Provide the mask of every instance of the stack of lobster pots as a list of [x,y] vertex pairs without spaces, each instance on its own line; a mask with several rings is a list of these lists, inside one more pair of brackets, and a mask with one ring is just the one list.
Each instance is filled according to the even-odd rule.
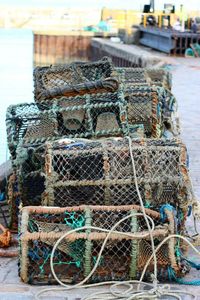
[[[139,279],[145,265],[152,254],[152,248],[148,227],[142,213],[141,199],[146,213],[154,222],[152,234],[156,248],[169,234],[185,234],[185,224],[192,199],[192,190],[188,173],[188,158],[186,148],[179,138],[179,126],[176,100],[171,92],[171,74],[164,69],[148,68],[115,68],[109,58],[103,58],[99,61],[86,63],[77,62],[60,66],[38,67],[34,69],[34,102],[15,105],[8,108],[6,117],[8,144],[14,172],[9,181],[9,197],[11,209],[11,226],[17,229],[19,216],[20,246],[19,271],[22,281],[34,284],[41,283],[47,284],[56,283],[49,263],[52,251],[57,240],[65,233],[69,233],[58,245],[54,253],[53,264],[54,270],[60,281],[67,283],[78,283],[91,274],[87,282],[102,282],[110,280],[128,280]],[[182,241],[174,238],[166,242],[157,252],[158,280],[170,280],[182,277],[190,270],[184,261],[188,251]],[[107,233],[118,221],[119,223],[109,237],[94,272],[91,272],[97,261],[99,253]],[[148,265],[145,275],[145,280],[151,280],[153,271],[153,259]]]

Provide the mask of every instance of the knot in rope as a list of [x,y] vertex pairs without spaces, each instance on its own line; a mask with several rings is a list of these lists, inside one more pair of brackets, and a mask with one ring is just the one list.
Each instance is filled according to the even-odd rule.
[[155,295],[159,298],[162,296],[164,296],[170,292],[170,286],[168,285],[161,285],[163,286],[158,286],[156,290],[155,291]]

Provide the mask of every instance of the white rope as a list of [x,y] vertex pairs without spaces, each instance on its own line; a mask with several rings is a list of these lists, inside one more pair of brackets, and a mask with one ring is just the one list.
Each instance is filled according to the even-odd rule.
[[[200,253],[192,244],[189,240],[182,236],[177,234],[170,235],[167,237],[155,248],[152,231],[154,230],[155,226],[154,221],[146,214],[142,198],[139,189],[137,179],[134,159],[132,149],[131,139],[128,136],[129,146],[134,178],[136,188],[142,210],[142,213],[132,213],[119,221],[109,230],[91,226],[86,226],[69,231],[64,234],[58,239],[53,248],[50,259],[50,265],[52,273],[57,282],[64,287],[48,288],[42,290],[36,294],[36,299],[39,300],[41,295],[50,291],[68,291],[73,289],[104,286],[110,285],[109,291],[103,292],[96,292],[83,298],[82,300],[114,300],[123,299],[127,300],[142,299],[159,299],[163,296],[170,296],[176,299],[181,300],[180,295],[188,295],[197,300],[197,295],[188,291],[178,290],[171,290],[171,286],[168,284],[158,286],[157,275],[157,262],[156,253],[170,238],[178,238],[184,240],[199,256]],[[133,216],[139,216],[139,215],[144,217],[147,225],[148,231],[147,235],[150,236],[152,251],[152,255],[147,261],[139,281],[134,280],[130,281],[112,281],[85,285],[83,284],[90,279],[97,267],[104,249],[107,241],[112,233],[115,233],[133,238],[135,233],[127,233],[114,230],[121,222]],[[107,234],[99,253],[96,263],[88,276],[81,282],[75,285],[67,285],[59,280],[54,270],[53,260],[55,252],[60,242],[72,233],[82,230],[86,230],[91,229],[106,232]],[[146,271],[152,259],[154,260],[154,279],[153,283],[147,283],[142,281]],[[146,290],[140,286],[149,286],[150,290]],[[125,291],[123,287],[128,287]],[[145,237],[143,234],[141,238]]]
[[[116,231],[113,230],[125,219],[130,218],[134,214],[130,214],[132,215],[127,216],[114,225],[111,230],[108,230],[96,227],[91,226],[87,226],[75,229],[68,232],[61,236],[54,246],[52,251],[50,263],[52,272],[54,277],[59,284],[63,286],[63,288],[47,288],[41,291],[36,295],[36,299],[40,299],[39,297],[40,295],[49,291],[68,291],[72,289],[104,286],[111,285],[109,291],[105,292],[97,292],[82,299],[84,300],[107,299],[105,300],[114,299],[125,298],[126,300],[139,299],[146,299],[148,296],[148,299],[158,299],[162,296],[172,296],[176,299],[182,299],[178,294],[182,294],[190,295],[195,300],[197,296],[192,293],[186,291],[180,290],[171,290],[170,285],[160,285],[162,286],[155,285],[155,282],[151,284],[142,281],[147,268],[153,257],[153,253],[147,262],[145,266],[142,274],[139,281],[134,280],[130,281],[117,282],[113,281],[105,282],[94,284],[83,285],[92,275],[96,269],[99,261],[101,257],[102,252],[111,233],[117,233],[121,235],[133,237],[135,234]],[[55,273],[53,265],[53,259],[55,251],[62,240],[68,235],[78,231],[79,230],[84,230],[86,229],[93,229],[106,232],[109,234],[106,237],[99,253],[98,258],[94,267],[88,276],[81,282],[73,286],[65,284],[58,279]],[[176,238],[183,239],[199,256],[200,252],[183,236],[174,234],[167,237],[156,247],[154,255],[170,238]],[[115,291],[113,288],[127,286],[130,288],[126,291]],[[147,291],[139,288],[142,284],[150,287],[151,289]],[[137,286],[134,290],[134,284],[137,284]],[[147,216],[149,219],[151,217]]]
[[[96,269],[98,265],[101,258],[102,253],[109,238],[112,233],[116,233],[122,235],[127,236],[131,238],[134,238],[134,233],[129,233],[125,232],[115,231],[115,228],[127,219],[132,217],[133,216],[142,216],[144,217],[142,213],[131,213],[131,214],[123,218],[116,223],[115,224],[110,230],[103,229],[99,227],[87,226],[77,228],[73,230],[67,232],[60,237],[55,244],[51,253],[50,262],[51,270],[53,274],[54,277],[59,284],[65,287],[69,287],[66,284],[59,280],[54,270],[53,261],[54,255],[57,248],[61,241],[71,234],[78,231],[90,229],[98,231],[107,232],[107,235],[103,242],[95,264],[93,268],[87,277],[83,278],[85,279],[73,287],[77,287],[84,284],[92,276]],[[150,235],[150,231],[151,233],[154,227],[155,229],[154,221],[148,216],[147,215],[147,219],[151,220],[152,226],[146,235],[142,235],[142,239],[144,236],[144,238]]]
[[134,177],[134,181],[136,189],[140,203],[142,210],[143,215],[147,225],[150,235],[151,244],[153,256],[154,262],[154,282],[156,288],[157,286],[157,258],[155,252],[155,248],[154,241],[152,233],[148,219],[146,214],[145,209],[141,195],[139,189],[138,184],[136,171],[134,157],[133,158],[132,143],[131,139],[128,135],[127,137],[129,145],[129,149],[132,165],[133,173]]

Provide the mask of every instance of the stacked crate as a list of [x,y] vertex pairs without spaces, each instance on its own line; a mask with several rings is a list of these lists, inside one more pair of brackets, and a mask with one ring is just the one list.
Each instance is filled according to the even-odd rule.
[[[145,222],[135,183],[137,178],[139,190],[148,216],[154,220],[155,226],[153,233],[155,245],[159,244],[167,235],[177,233],[184,234],[186,218],[192,197],[192,190],[188,173],[188,163],[186,147],[179,139],[179,131],[176,100],[171,92],[171,75],[162,69],[130,69],[114,68],[109,59],[104,58],[100,61],[92,63],[74,63],[70,65],[36,68],[34,72],[35,86],[35,103],[21,104],[9,107],[7,113],[7,125],[8,143],[13,163],[14,176],[10,184],[13,221],[16,215],[16,207],[20,199],[22,209],[20,229],[20,275],[23,281],[31,283],[55,283],[50,267],[50,257],[53,246],[59,237],[73,229],[77,230],[66,237],[59,245],[55,253],[54,264],[58,278],[64,282],[75,283],[79,282],[89,275],[97,260],[99,252],[108,230],[123,217],[128,217],[115,229],[120,232],[113,232],[109,238],[96,270],[89,280],[91,282],[138,279],[152,252],[148,228]],[[163,245],[157,254],[160,280],[167,280],[170,267],[177,276],[183,276],[188,270],[179,256],[185,254],[186,250],[182,242],[173,239]],[[146,271],[146,279],[150,279],[153,271],[152,261]],[[133,171],[131,156],[132,153],[136,168],[136,175]],[[84,226],[97,227],[103,229],[77,229]]]

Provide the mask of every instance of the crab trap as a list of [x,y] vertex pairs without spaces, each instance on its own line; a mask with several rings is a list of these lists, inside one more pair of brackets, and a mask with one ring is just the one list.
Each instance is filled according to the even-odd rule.
[[115,72],[114,70],[113,75],[119,78],[126,86],[142,85],[157,86],[163,87],[169,90],[171,90],[172,82],[172,76],[170,72],[166,70],[159,68],[115,68]]
[[[114,93],[93,94],[73,97],[63,97],[59,99],[55,99],[50,103],[47,101],[42,102],[38,105],[35,103],[14,105],[8,108],[6,117],[8,144],[12,157],[15,158],[15,153],[18,143],[25,144],[41,143],[45,141],[63,137],[78,138],[84,137],[89,138],[96,137],[117,136],[148,137],[159,138],[166,135],[166,133],[171,133],[170,137],[178,135],[178,127],[177,118],[173,118],[176,111],[176,102],[174,98],[165,94],[165,90],[153,87],[135,87],[128,89],[125,95],[121,89]],[[139,135],[134,133],[139,127]]]
[[[82,229],[75,232],[71,233],[59,243],[54,255],[53,266],[58,278],[65,283],[77,283],[83,280],[92,270],[97,260],[99,252],[107,234],[105,231],[101,231],[98,227],[108,230],[117,222],[126,216],[127,218],[118,225],[109,237],[104,249],[97,267],[88,282],[102,282],[112,280],[128,280],[139,279],[145,265],[148,260],[152,255],[152,251],[149,232],[145,221],[142,215],[140,206],[133,205],[131,206],[87,206],[60,208],[36,207],[26,207],[22,209],[20,236],[20,256],[19,273],[23,281],[34,284],[50,284],[55,282],[50,266],[50,258],[53,247],[56,241],[65,233],[73,229],[77,229],[83,226],[93,226],[97,229]],[[183,276],[186,270],[178,257],[176,257],[176,239],[171,239],[160,248],[157,253],[158,276],[160,280],[164,280],[168,279],[168,267],[172,268],[177,276]],[[147,216],[151,217],[155,223],[155,227],[152,232],[154,240],[155,248],[167,235],[175,233],[175,221],[173,211],[166,209],[164,210],[165,218],[161,221],[161,214],[152,210],[146,209]],[[153,272],[153,259],[146,271],[146,279],[151,281],[151,275]],[[187,250],[182,249],[183,253]]]
[[179,125],[179,119],[177,113],[177,102],[175,98],[171,92],[163,88],[158,87],[138,86],[130,86],[125,87],[124,93],[125,99],[127,102],[127,110],[128,120],[129,124],[143,124],[144,128],[144,132],[146,137],[154,137],[156,138],[163,137],[161,136],[171,138],[180,134]]
[[83,63],[85,62],[75,62],[70,64],[62,65],[63,66],[58,65],[47,67],[36,67],[34,71],[34,87],[35,101],[40,102],[44,100],[48,100],[52,98],[58,98],[64,96],[74,96],[82,94],[91,93],[108,92],[115,91],[118,87],[118,83],[112,76],[113,67],[110,59],[105,56],[102,60],[95,62]]
[[42,143],[46,140],[51,140],[62,137],[88,137],[124,135],[128,135],[129,131],[127,119],[126,102],[121,92],[114,93],[98,94],[79,96],[66,98],[64,97],[56,101],[56,99],[51,106],[46,102],[42,102],[39,106],[35,103],[26,103],[8,107],[6,119],[8,144],[12,156],[15,158],[15,154],[16,148],[19,143],[24,144]]
[[[60,140],[35,148],[19,148],[19,153],[23,156],[18,158],[18,169],[20,176],[20,188],[23,206],[29,205],[66,206],[74,206],[83,204],[100,205],[112,205],[139,204],[139,201],[135,185],[135,181],[130,153],[130,149],[126,138],[108,138],[110,139],[92,140],[79,139],[69,140]],[[192,197],[192,191],[187,166],[187,154],[185,146],[179,140],[147,139],[133,139],[131,145],[131,150],[134,158],[136,169],[136,176],[138,181],[140,192],[146,207],[151,207],[158,209],[163,203],[168,203],[177,207],[187,207]]]

